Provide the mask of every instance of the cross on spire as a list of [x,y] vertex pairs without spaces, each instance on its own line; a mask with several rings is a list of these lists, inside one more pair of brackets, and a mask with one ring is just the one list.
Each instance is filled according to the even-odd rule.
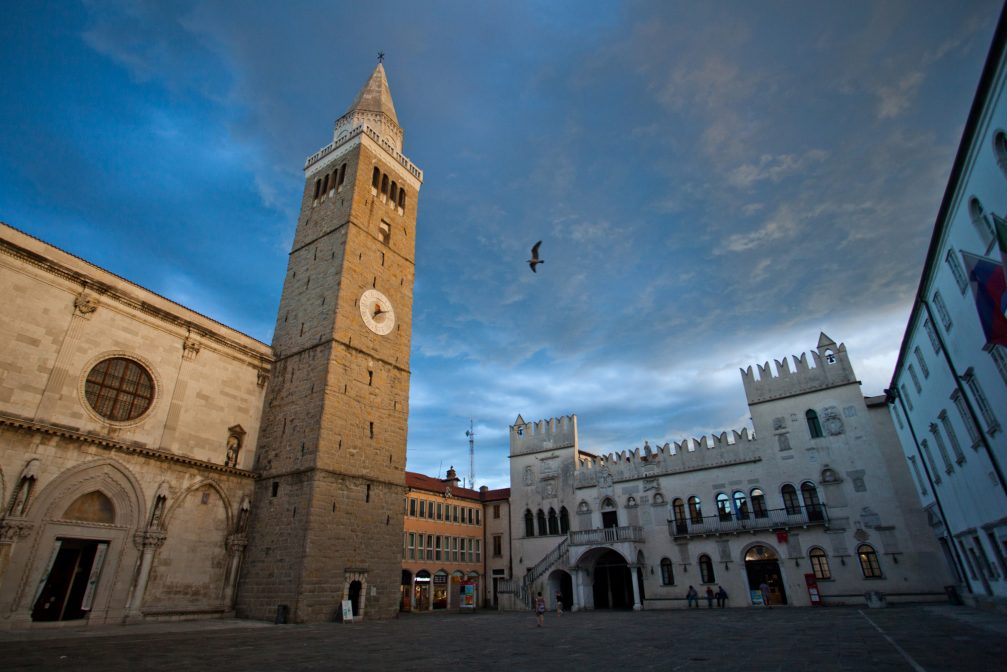
[[377,55],[377,61],[379,64],[383,63],[385,57],[385,53],[383,51],[379,51]]

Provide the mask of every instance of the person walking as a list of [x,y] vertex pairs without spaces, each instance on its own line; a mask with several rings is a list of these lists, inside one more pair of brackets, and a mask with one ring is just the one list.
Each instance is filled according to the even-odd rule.
[[544,623],[544,614],[546,610],[546,604],[541,592],[538,592],[535,601],[534,608],[536,616],[537,627],[542,627]]
[[722,586],[718,585],[718,590],[716,593],[717,605],[719,608],[723,608],[726,606],[726,602],[728,595]]
[[768,584],[764,579],[759,588],[762,595],[763,605],[767,608],[771,608],[769,599],[770,597],[770,589]]
[[708,586],[706,589],[705,594],[708,605],[708,608],[713,608],[714,592],[712,587]]
[[687,592],[687,606],[690,608],[694,606],[699,609],[698,593],[694,586],[690,585]]
[[563,596],[561,590],[557,590],[555,594],[555,599],[557,616],[561,616],[563,612]]

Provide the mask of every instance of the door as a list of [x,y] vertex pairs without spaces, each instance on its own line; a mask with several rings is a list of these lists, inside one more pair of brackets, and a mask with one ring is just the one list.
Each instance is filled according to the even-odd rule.
[[47,572],[43,579],[40,591],[33,606],[32,621],[58,621],[85,619],[91,608],[95,589],[108,544],[100,541],[73,539],[57,539]]
[[618,527],[618,517],[616,511],[603,511],[602,514],[602,518],[603,528],[613,528]]

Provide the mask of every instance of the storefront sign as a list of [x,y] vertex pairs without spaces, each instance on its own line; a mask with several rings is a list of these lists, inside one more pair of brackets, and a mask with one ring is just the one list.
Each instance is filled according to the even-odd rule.
[[812,606],[824,606],[819,591],[816,578],[812,572],[804,575],[809,596]]
[[353,614],[352,601],[348,600],[343,600],[341,604],[342,610],[342,618],[343,622],[353,622]]
[[461,584],[461,608],[474,609],[476,605],[475,600],[475,584],[471,582],[465,582]]

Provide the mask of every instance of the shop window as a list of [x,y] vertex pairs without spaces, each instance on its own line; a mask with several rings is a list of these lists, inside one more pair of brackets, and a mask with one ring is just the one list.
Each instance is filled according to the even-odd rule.
[[827,555],[823,549],[816,547],[809,550],[809,557],[813,570],[814,574],[817,579],[826,580],[832,578],[829,566]]
[[877,554],[874,548],[868,544],[861,544],[857,550],[858,556],[861,568],[864,578],[881,578],[882,574]]

